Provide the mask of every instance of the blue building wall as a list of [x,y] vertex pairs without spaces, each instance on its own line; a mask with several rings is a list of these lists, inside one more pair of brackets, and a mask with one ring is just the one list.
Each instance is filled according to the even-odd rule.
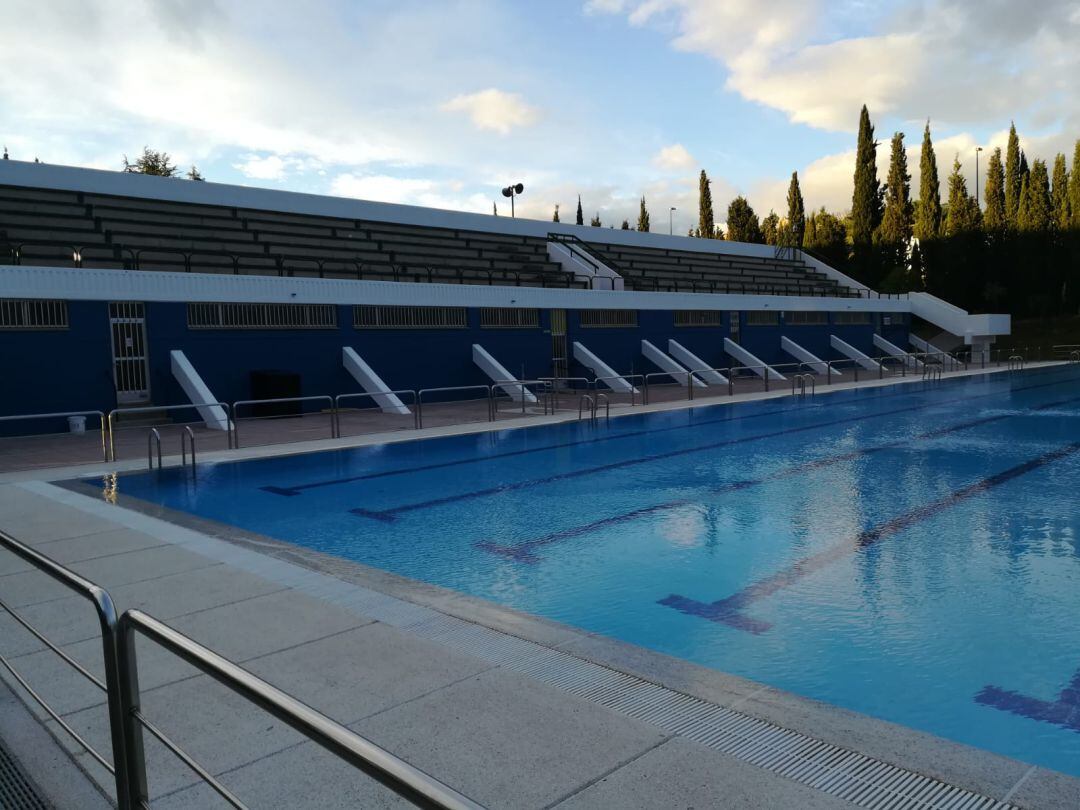
[[[251,397],[251,370],[289,371],[299,375],[302,396],[359,392],[361,388],[342,366],[342,346],[352,346],[393,390],[488,384],[488,378],[472,361],[472,344],[479,343],[513,374],[532,378],[551,375],[553,354],[549,312],[541,311],[540,328],[480,328],[478,309],[469,309],[466,329],[354,329],[351,306],[339,306],[337,328],[310,330],[256,330],[188,329],[185,303],[149,303],[146,307],[146,325],[151,367],[151,399],[155,405],[183,404],[188,400],[171,374],[169,351],[181,348],[219,400],[230,402]],[[70,302],[68,330],[0,330],[0,415],[83,409],[111,410],[116,404],[106,302]],[[572,358],[572,342],[580,341],[619,373],[651,373],[660,370],[641,354],[641,341],[646,338],[663,351],[672,337],[713,367],[730,367],[735,361],[724,352],[724,338],[731,336],[731,313],[724,313],[722,327],[675,327],[672,311],[639,311],[637,328],[582,328],[578,310],[567,310],[567,340],[571,376],[593,376]],[[909,316],[893,314],[887,326],[877,314],[866,325],[812,325],[749,326],[742,312],[739,343],[771,365],[794,361],[779,347],[782,333],[823,359],[842,359],[828,344],[832,333],[870,355],[879,354],[871,341],[876,330],[897,345],[906,348]],[[25,426],[0,423],[0,433],[64,429],[63,424]]]

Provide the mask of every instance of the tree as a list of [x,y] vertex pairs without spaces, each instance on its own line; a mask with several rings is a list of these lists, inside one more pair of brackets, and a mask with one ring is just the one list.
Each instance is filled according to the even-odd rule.
[[494,216],[498,216],[497,205],[497,203],[493,201],[493,214]]
[[906,263],[907,249],[913,234],[913,208],[910,196],[910,182],[903,134],[897,131],[891,141],[890,163],[885,192],[885,206],[882,220],[878,235],[879,242],[885,252],[886,265],[894,269]]
[[624,219],[622,222],[621,226],[621,230],[630,230],[630,225],[628,220]]
[[576,225],[583,225],[584,223],[583,213],[580,194],[578,197],[576,213]]
[[591,219],[590,224],[593,227],[602,227],[601,220],[598,213],[598,211],[595,216]]
[[847,255],[846,230],[844,224],[840,218],[827,212],[823,206],[818,212],[812,214],[807,224],[807,229],[804,235],[804,246],[820,254],[827,260],[831,260],[831,264],[842,264]]
[[[769,213],[761,222],[762,232],[765,244],[777,246],[780,221],[778,215],[771,209]],[[809,228],[814,215],[812,213],[809,220],[808,218],[806,227]]]
[[1024,184],[1025,198],[1020,210],[1024,217],[1018,217],[1018,225],[1021,230],[1029,232],[1045,232],[1051,230],[1054,219],[1049,178],[1045,161],[1037,159],[1033,162],[1028,176]]
[[205,180],[204,176],[200,173],[195,165],[192,165],[189,171],[186,176],[189,180],[201,182]]
[[552,221],[557,223],[560,222],[559,211],[559,204],[555,204],[554,211]]
[[1020,200],[1021,172],[1019,140],[1014,123],[1011,123],[1007,142],[1005,168],[1005,208],[1007,225],[1011,228],[1016,228]]
[[942,216],[938,170],[928,121],[924,130],[920,164],[920,197],[914,224],[914,235],[921,241],[933,240],[940,235]]
[[710,183],[704,170],[701,170],[699,180],[699,218],[698,231],[703,238],[714,238],[716,230],[711,196]]
[[650,232],[650,217],[646,205],[645,197],[643,196],[640,202],[640,206],[639,215],[637,223],[637,230],[640,232]]
[[802,246],[806,225],[806,221],[803,196],[802,196],[797,172],[793,172],[789,186],[787,197],[788,211],[787,220],[792,246]]
[[1072,170],[1069,182],[1069,201],[1071,217],[1070,223],[1073,230],[1080,230],[1080,140],[1077,140],[1072,165]]
[[1068,229],[1071,221],[1070,210],[1070,203],[1068,193],[1068,174],[1066,168],[1066,159],[1064,154],[1058,153],[1055,158],[1052,185],[1052,195],[1053,225],[1059,230],[1064,231]]
[[148,146],[144,146],[141,156],[133,163],[128,160],[126,153],[123,157],[123,171],[129,173],[140,173],[150,175],[169,177],[175,177],[178,172],[178,167],[170,162],[171,158],[167,153],[151,150]]
[[740,195],[731,202],[727,211],[727,238],[733,241],[753,243],[760,243],[764,241],[757,215],[746,199]]
[[961,171],[962,166],[958,156],[954,160],[953,171],[949,178],[949,189],[948,208],[945,225],[945,235],[952,237],[969,233],[977,229],[979,225],[978,205],[968,192],[965,180]]
[[861,110],[857,146],[852,207],[852,237],[853,245],[857,253],[871,247],[874,233],[881,221],[882,205],[880,184],[877,177],[876,158],[877,143],[874,139],[874,128],[870,121],[867,108],[864,104]]
[[998,146],[992,151],[987,167],[987,175],[984,194],[985,208],[983,219],[984,230],[991,233],[1003,233],[1007,226],[1006,201],[1004,185],[1005,175],[1001,150]]

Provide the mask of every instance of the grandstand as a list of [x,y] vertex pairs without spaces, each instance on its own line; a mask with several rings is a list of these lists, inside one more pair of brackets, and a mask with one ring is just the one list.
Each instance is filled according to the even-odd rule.
[[265,395],[266,372],[289,376],[293,396],[489,385],[495,380],[551,378],[607,379],[611,390],[633,391],[632,378],[704,368],[748,367],[764,381],[784,377],[768,367],[791,363],[818,375],[838,361],[876,370],[883,347],[905,366],[913,315],[926,319],[976,352],[985,352],[998,334],[1008,334],[1008,316],[972,315],[926,294],[880,295],[800,250],[527,220],[147,176],[2,160],[0,167],[0,338],[5,390],[0,415],[175,405],[202,400],[230,402]]

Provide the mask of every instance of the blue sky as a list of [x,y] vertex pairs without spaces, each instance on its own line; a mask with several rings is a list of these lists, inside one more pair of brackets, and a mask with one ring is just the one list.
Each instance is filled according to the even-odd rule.
[[658,228],[672,205],[679,208],[675,226],[682,232],[696,215],[697,173],[703,167],[714,181],[714,202],[721,211],[736,193],[746,194],[761,215],[782,207],[789,174],[798,169],[808,205],[843,211],[849,204],[855,126],[861,102],[869,104],[881,140],[903,130],[915,165],[923,121],[931,117],[942,166],[959,153],[972,183],[974,145],[997,146],[1014,117],[1030,154],[1050,158],[1080,137],[1080,100],[1071,77],[1080,75],[1080,0],[1041,0],[1037,5],[993,0],[770,0],[504,0],[249,2],[245,0],[53,0],[8,0],[5,17],[19,22],[20,35],[0,49],[0,137],[16,158],[112,169],[147,143],[199,168],[211,180],[488,212],[502,185],[518,179],[527,185],[518,213],[548,219],[555,204],[570,218],[579,192],[588,216],[598,211],[605,223],[636,218],[638,196],[646,194]]

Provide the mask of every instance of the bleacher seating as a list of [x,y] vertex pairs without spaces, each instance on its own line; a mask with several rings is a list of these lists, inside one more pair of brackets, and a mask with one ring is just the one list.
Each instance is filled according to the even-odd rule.
[[753,257],[721,253],[709,253],[589,242],[588,250],[622,277],[626,289],[650,291],[771,294],[858,297],[859,293],[841,285],[821,272],[809,268],[801,258]]
[[130,269],[450,283],[569,287],[586,286],[549,259],[544,238],[416,226],[225,207],[5,186],[0,187],[0,262],[53,266],[120,267]]
[[[557,287],[586,287],[588,282],[565,271],[547,255],[547,238],[281,212],[0,185],[0,263],[281,276]],[[757,257],[576,241],[621,276],[627,290],[654,291],[855,296],[859,295],[806,265],[802,258]]]

